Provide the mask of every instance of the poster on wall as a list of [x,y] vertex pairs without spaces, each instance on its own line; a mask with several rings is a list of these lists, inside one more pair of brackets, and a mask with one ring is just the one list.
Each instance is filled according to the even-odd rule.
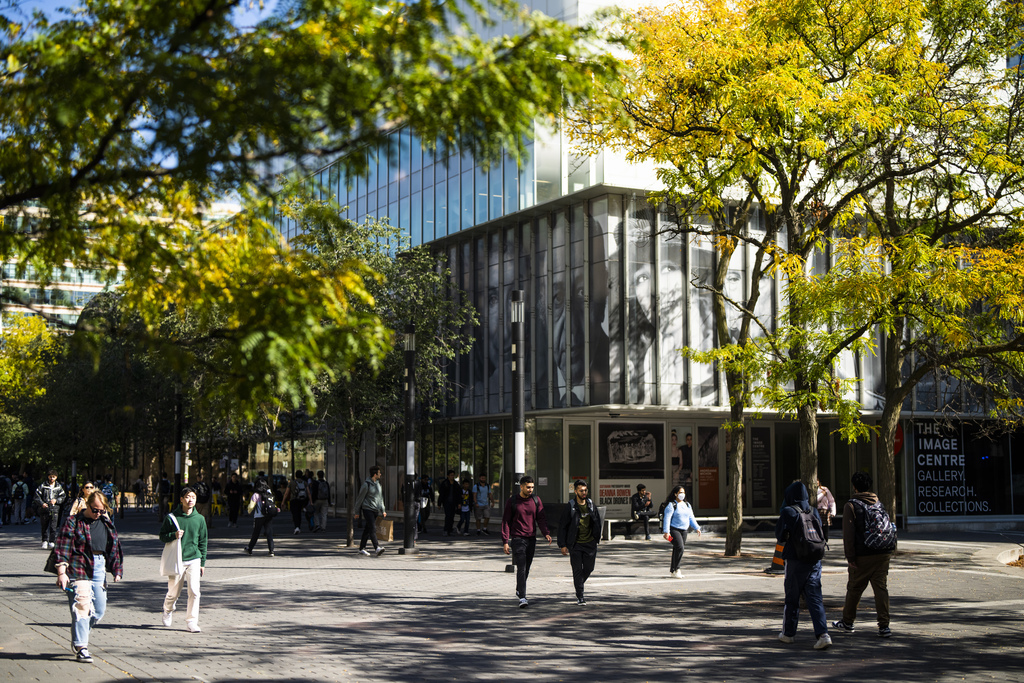
[[686,425],[675,425],[670,427],[670,437],[669,454],[671,467],[670,474],[670,479],[667,483],[666,495],[670,492],[671,488],[677,485],[683,485],[688,500],[693,501],[694,490],[693,465],[693,433],[692,426]]
[[664,479],[664,430],[662,424],[643,424],[616,422],[599,423],[599,476],[602,480],[614,479],[640,482],[644,479]]
[[752,508],[772,507],[771,492],[771,453],[770,449],[771,437],[771,429],[766,427],[752,427],[750,431],[750,451],[751,473],[750,479],[751,503]]
[[695,507],[708,510],[720,508],[719,491],[719,460],[718,427],[708,427],[700,426],[698,430],[698,495]]
[[[1000,512],[982,491],[988,482],[975,481],[973,474],[984,470],[983,464],[975,461],[987,461],[995,459],[991,448],[981,448],[965,449],[962,424],[951,424],[936,420],[917,420],[914,426],[914,479],[916,515],[953,515],[996,514]],[[983,476],[989,480],[994,473],[986,472]]]

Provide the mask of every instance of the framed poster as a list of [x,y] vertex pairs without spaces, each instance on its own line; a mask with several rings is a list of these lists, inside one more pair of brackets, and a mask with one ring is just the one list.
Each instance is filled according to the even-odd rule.
[[599,478],[604,479],[622,479],[631,480],[639,477],[657,479],[664,479],[664,426],[660,423],[644,423],[606,422],[598,425],[599,439]]

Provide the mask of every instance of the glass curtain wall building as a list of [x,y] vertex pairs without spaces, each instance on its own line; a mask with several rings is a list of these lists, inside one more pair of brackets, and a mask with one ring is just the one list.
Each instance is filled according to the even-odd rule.
[[[592,494],[613,518],[628,518],[628,497],[640,482],[662,499],[676,483],[686,487],[700,517],[724,516],[728,405],[722,374],[712,365],[691,361],[679,352],[684,347],[706,350],[716,345],[708,284],[717,262],[707,239],[681,230],[680,222],[701,223],[701,216],[677,218],[645,199],[658,186],[654,168],[630,165],[610,150],[589,158],[575,157],[561,134],[540,128],[528,147],[529,160],[519,167],[508,157],[486,170],[468,155],[425,151],[407,129],[393,132],[389,149],[379,149],[366,177],[348,178],[332,164],[311,178],[322,199],[335,200],[344,216],[357,222],[384,217],[448,262],[456,286],[474,303],[480,318],[472,350],[448,368],[459,394],[442,421],[422,426],[417,456],[420,470],[439,482],[448,469],[487,477],[503,495],[510,490],[512,466],[510,292],[523,289],[527,306],[526,353],[527,465],[545,502],[568,502],[574,478],[590,479]],[[961,387],[941,380],[922,384],[908,401],[897,465],[900,515],[919,523],[977,518],[1013,522],[1024,512],[1024,437],[1009,435],[995,441],[977,438],[967,422],[957,427],[963,464],[953,474],[926,464],[931,441],[917,434],[938,428],[935,411],[950,403],[979,418],[985,407],[971,404]],[[766,414],[750,421],[744,469],[744,514],[776,516],[784,487],[799,475],[797,423]],[[840,501],[850,495],[850,474],[861,469],[877,475],[877,440],[848,444],[831,434],[836,423],[824,414],[819,439],[819,473]],[[854,389],[869,421],[881,416],[883,378],[881,356],[845,354],[838,372],[861,379]],[[726,281],[727,296],[742,300],[753,272],[753,251],[736,253]],[[756,314],[766,330],[773,329],[780,308],[780,283],[766,278]],[[389,451],[377,454],[392,482],[400,482],[405,455]],[[828,250],[815,254],[813,267],[821,273],[830,266]],[[958,477],[961,487],[930,484],[938,476]],[[747,230],[763,231],[763,216],[755,210]],[[562,17],[576,17],[576,7],[559,6]],[[297,228],[283,221],[281,231],[291,238]],[[398,498],[398,485],[385,492],[390,504]]]

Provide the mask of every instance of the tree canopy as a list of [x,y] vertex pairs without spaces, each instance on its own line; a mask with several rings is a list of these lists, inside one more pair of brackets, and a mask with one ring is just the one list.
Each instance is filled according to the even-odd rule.
[[[273,187],[272,170],[288,159],[298,163],[297,173],[340,156],[351,178],[366,168],[366,150],[376,150],[394,125],[408,125],[426,144],[455,145],[485,161],[506,152],[517,158],[537,119],[556,114],[567,97],[584,96],[615,71],[613,60],[594,48],[593,31],[518,10],[514,2],[369,2],[361,0],[303,0],[281,4],[281,12],[252,26],[238,27],[230,19],[243,0],[186,0],[182,2],[85,0],[80,7],[52,21],[40,15],[23,25],[9,6],[0,8],[0,211],[8,217],[0,234],[0,259],[34,271],[46,286],[53,272],[68,263],[105,270],[110,281],[125,275],[125,309],[140,315],[145,335],[157,339],[164,311],[194,307],[199,317],[217,321],[204,338],[161,340],[178,346],[183,365],[199,360],[189,349],[206,342],[217,343],[229,390],[249,407],[275,400],[295,407],[313,398],[302,384],[359,356],[381,357],[388,350],[376,313],[353,313],[352,300],[365,301],[361,269],[353,267],[329,282],[304,265],[306,257],[285,247],[266,221],[273,209],[266,207],[213,232],[206,217],[212,202],[230,192],[261,203]],[[493,16],[518,30],[488,40],[474,32]]]

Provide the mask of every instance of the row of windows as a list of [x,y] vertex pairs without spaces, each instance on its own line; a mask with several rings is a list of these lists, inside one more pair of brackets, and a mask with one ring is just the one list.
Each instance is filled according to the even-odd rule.
[[77,308],[83,308],[100,292],[94,291],[66,290],[54,289],[48,290],[37,288],[4,287],[5,299],[23,303],[27,305],[38,305],[59,306]]
[[[54,282],[73,284],[80,284],[105,286],[109,284],[122,284],[124,279],[120,274],[113,283],[108,280],[107,272],[99,269],[88,269],[68,267],[61,267],[51,272],[49,279]],[[12,263],[3,264],[2,274],[3,280],[13,280],[36,281],[43,279],[32,264],[23,265]]]

